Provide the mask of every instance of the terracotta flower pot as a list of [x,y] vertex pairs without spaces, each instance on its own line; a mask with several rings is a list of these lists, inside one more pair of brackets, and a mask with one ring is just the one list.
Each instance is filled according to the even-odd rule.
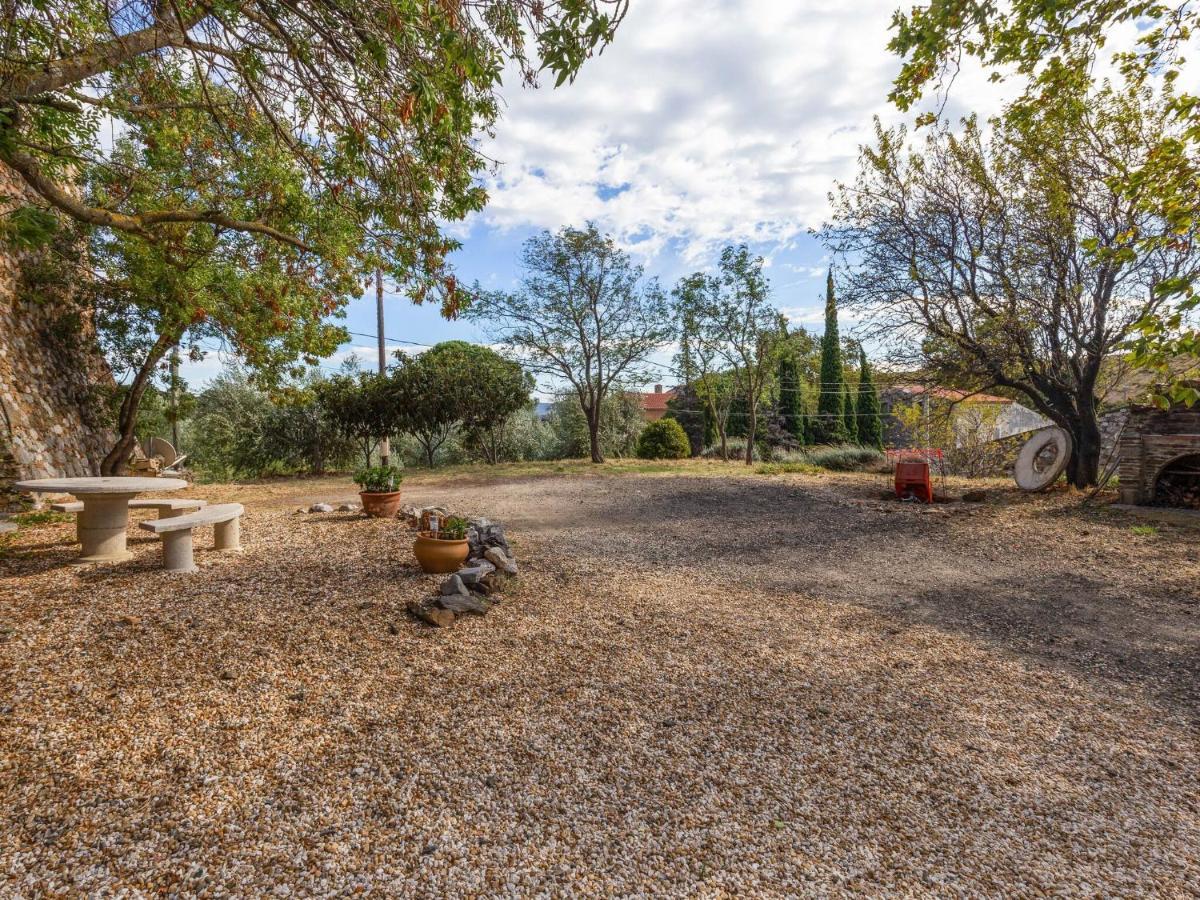
[[371,517],[384,518],[395,518],[401,506],[401,491],[396,491],[380,493],[360,492],[359,494],[365,513]]
[[457,572],[466,561],[469,553],[469,543],[465,538],[460,540],[442,539],[433,537],[427,532],[422,532],[415,538],[413,550],[419,564],[425,573],[436,573],[443,574]]

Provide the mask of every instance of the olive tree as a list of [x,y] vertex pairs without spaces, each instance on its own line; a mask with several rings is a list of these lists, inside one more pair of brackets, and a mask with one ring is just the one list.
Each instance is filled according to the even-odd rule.
[[656,280],[644,278],[644,273],[615,242],[590,223],[581,229],[567,227],[554,234],[545,232],[526,241],[522,257],[525,272],[520,290],[513,292],[485,292],[477,288],[477,297],[467,315],[490,326],[499,342],[508,346],[529,370],[566,381],[588,424],[590,458],[597,463],[604,462],[600,423],[606,397],[621,384],[638,380],[644,373],[639,364],[671,337],[668,303]]

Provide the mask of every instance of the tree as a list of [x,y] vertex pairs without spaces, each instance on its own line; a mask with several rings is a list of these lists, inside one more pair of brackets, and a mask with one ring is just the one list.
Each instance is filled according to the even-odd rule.
[[[119,229],[90,229],[89,252],[74,261],[101,340],[118,374],[130,377],[117,416],[118,439],[101,464],[101,475],[122,475],[134,442],[139,405],[165,357],[185,341],[196,347],[206,339],[234,347],[267,384],[278,380],[301,358],[311,364],[337,347],[345,332],[322,319],[357,291],[357,281],[345,266],[307,258],[293,247],[258,233],[243,232],[209,223],[163,225],[153,242]],[[239,215],[256,217],[263,183],[270,182],[275,221],[301,236],[321,231],[327,248],[349,233],[345,219],[332,211],[313,207],[303,190],[304,174],[269,142],[267,129],[242,122],[232,135],[219,135],[201,111],[184,108],[171,117],[142,121],[114,145],[111,167],[90,172],[85,196],[102,205],[119,196],[124,203],[177,206],[218,192]],[[227,137],[250,147],[227,164],[216,143]],[[129,170],[148,174],[146,181],[125,182]],[[212,85],[217,97],[227,92]]]
[[412,355],[397,350],[398,365],[390,372],[391,402],[404,411],[402,430],[412,435],[421,446],[427,466],[433,467],[438,450],[444,445],[461,421],[461,403],[460,380],[465,377],[462,355],[440,343],[434,348]]
[[690,455],[691,445],[680,423],[674,419],[664,418],[648,423],[639,436],[637,446],[637,457],[644,459],[685,459]]
[[644,279],[643,270],[590,222],[584,229],[565,227],[554,235],[547,231],[525,242],[522,259],[525,271],[521,289],[515,292],[484,292],[476,285],[477,298],[468,311],[470,317],[490,324],[499,341],[509,346],[531,371],[557,377],[568,383],[588,424],[591,461],[604,462],[600,435],[602,410],[606,396],[622,383],[648,380],[638,367],[645,357],[671,337],[667,303],[656,281]]
[[512,414],[528,405],[534,385],[532,377],[515,361],[506,359],[489,347],[460,341],[441,342],[421,356],[430,360],[441,359],[443,371],[456,373],[456,377],[442,388],[441,395],[455,405],[457,422],[462,426],[467,443],[480,451],[488,463],[497,463],[505,443],[506,433]]
[[804,443],[805,424],[804,417],[800,370],[795,352],[789,345],[780,355],[777,372],[779,413],[782,429],[800,444]]
[[[321,206],[328,199],[353,217],[362,250],[402,280],[416,278],[419,291],[445,284],[444,259],[452,245],[438,225],[481,208],[486,198],[475,177],[486,163],[475,135],[492,127],[499,113],[497,90],[506,66],[532,85],[540,68],[550,71],[559,84],[573,77],[586,57],[604,47],[625,14],[627,0],[484,0],[480,2],[395,4],[389,1],[282,3],[266,1],[112,5],[101,0],[13,0],[4,9],[5,60],[0,80],[0,161],[15,170],[42,202],[18,220],[27,231],[46,224],[51,209],[91,226],[117,230],[156,242],[172,231],[200,224],[266,236],[303,249],[322,251],[321,234],[301,235],[281,226],[267,205],[248,218],[238,213],[238,199],[216,191],[178,204],[156,202],[153,186],[136,203],[119,196],[92,203],[71,188],[78,171],[110,167],[99,131],[113,121],[117,131],[193,111],[231,137],[246,123],[265,125],[268,137],[307,177],[304,191]],[[219,142],[226,165],[239,167],[239,157],[260,149],[230,138]],[[155,182],[160,173],[152,168],[120,168],[128,184]]]
[[860,362],[857,406],[858,442],[862,445],[882,450],[884,446],[884,439],[880,400],[874,381],[873,373],[864,348],[860,348]]
[[673,313],[680,326],[680,350],[675,362],[682,384],[694,392],[719,440],[721,458],[728,461],[728,437],[730,413],[736,397],[736,384],[721,371],[722,361],[720,349],[724,337],[723,326],[725,315],[721,299],[721,288],[718,279],[701,273],[695,273],[680,280],[673,291]]
[[[1144,93],[1107,91],[1086,98],[1063,96],[1035,116],[1022,113],[997,120],[987,141],[975,120],[968,120],[960,136],[941,126],[926,137],[923,151],[906,151],[904,131],[877,129],[879,146],[863,151],[860,176],[852,191],[843,185],[835,197],[835,220],[823,233],[832,251],[855,264],[849,275],[856,303],[867,312],[874,332],[907,368],[924,370],[933,379],[977,390],[999,386],[1022,394],[1042,413],[1070,433],[1075,443],[1067,479],[1078,487],[1096,483],[1101,443],[1095,397],[1102,366],[1146,317],[1158,313],[1166,301],[1160,285],[1194,277],[1200,265],[1194,227],[1182,232],[1112,186],[1117,175],[1144,159],[1171,126],[1167,112]],[[1173,235],[1151,253],[1132,250],[1140,235]]]
[[[640,398],[633,392],[618,389],[607,393],[601,407],[599,435],[601,451],[604,457],[623,458],[635,454],[638,439],[645,424],[644,412]],[[589,424],[576,397],[568,394],[554,404],[548,423],[556,436],[558,458],[585,458],[590,452],[591,442]]]
[[[1164,130],[1138,135],[1142,147],[1134,161],[1107,172],[1109,188],[1124,202],[1135,202],[1141,212],[1170,225],[1122,242],[1120,249],[1092,248],[1096,265],[1104,265],[1106,254],[1118,253],[1109,263],[1124,264],[1130,255],[1156,256],[1174,243],[1174,233],[1191,233],[1200,214],[1200,97],[1174,87],[1186,83],[1188,55],[1183,52],[1200,26],[1200,6],[1190,2],[1151,3],[1140,0],[1080,0],[1070,3],[1046,3],[1039,0],[1016,0],[1001,5],[970,0],[933,0],[894,17],[891,49],[905,59],[890,97],[902,110],[911,107],[928,89],[947,90],[963,56],[977,57],[997,81],[1013,73],[1027,80],[1024,91],[1013,107],[1014,115],[1038,117],[1038,110],[1055,107],[1063,96],[1085,97],[1095,89],[1098,54],[1117,30],[1132,23],[1136,26],[1137,43],[1115,56],[1127,89],[1137,91],[1155,83],[1162,86]],[[1200,332],[1194,319],[1200,303],[1193,274],[1159,282],[1155,289],[1167,300],[1137,323],[1132,342],[1134,363],[1156,370],[1166,386],[1158,402],[1200,402],[1200,393],[1186,382],[1197,367],[1178,365],[1185,355],[1200,361]],[[928,113],[918,120],[923,123],[933,119]]]
[[857,409],[855,401],[855,395],[852,387],[847,381],[844,386],[843,397],[843,412],[844,429],[847,442],[858,443]]
[[316,384],[315,393],[331,428],[345,440],[351,442],[362,455],[364,466],[370,467],[372,454],[381,441],[406,426],[409,411],[398,399],[392,379],[378,373],[358,372],[351,374],[336,374]]
[[263,458],[290,470],[322,474],[330,467],[339,467],[348,462],[355,451],[353,444],[334,425],[335,416],[320,403],[319,387],[325,379],[315,367],[300,379],[291,380],[271,395],[271,406],[262,429],[261,449]]
[[818,389],[817,411],[813,430],[815,443],[823,444],[844,442],[847,438],[844,419],[844,376],[833,275],[831,269],[827,274],[827,285],[825,311],[825,328],[821,342],[821,362]]
[[717,440],[716,429],[706,407],[692,384],[684,383],[677,387],[673,396],[668,401],[665,417],[672,418],[679,422],[690,442],[692,456],[699,456]]
[[[774,368],[783,328],[781,316],[771,305],[768,283],[762,273],[763,259],[751,255],[747,245],[724,247],[715,277],[697,273],[682,280],[675,290],[676,313],[685,324],[684,335],[691,345],[690,358],[699,376],[696,380],[697,390],[703,394],[721,437],[722,457],[727,459],[726,441],[728,419],[737,399],[745,404],[747,440],[744,460],[748,466],[753,461],[754,437],[758,432],[758,415],[765,387]],[[728,378],[732,383],[732,396],[721,393],[721,378]]]

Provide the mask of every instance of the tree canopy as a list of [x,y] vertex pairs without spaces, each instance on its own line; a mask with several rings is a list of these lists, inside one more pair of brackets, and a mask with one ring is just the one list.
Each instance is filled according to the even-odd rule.
[[642,268],[591,222],[581,229],[566,227],[556,233],[544,232],[525,242],[522,257],[525,272],[520,290],[513,292],[486,292],[476,287],[477,298],[467,314],[490,325],[498,341],[509,346],[531,371],[557,377],[568,383],[588,423],[592,461],[604,462],[600,430],[604,399],[624,382],[641,380],[645,357],[671,337],[667,302],[656,280],[645,278]]
[[[180,176],[196,188],[193,194],[164,199],[161,168],[145,166],[135,155],[119,161],[106,156],[101,128],[164,131],[183,112],[207,118],[221,170],[254,168],[246,162],[267,140],[304,176],[299,188],[312,204],[348,219],[359,235],[350,245],[365,266],[383,265],[420,300],[433,289],[452,312],[459,296],[444,259],[454,245],[438,224],[481,208],[487,198],[475,178],[486,162],[474,137],[492,126],[499,112],[497,89],[506,65],[532,85],[543,68],[560,83],[571,78],[588,55],[604,47],[625,14],[627,0],[491,0],[421,3],[381,0],[298,2],[266,0],[114,4],[100,0],[17,0],[5,6],[4,66],[0,69],[0,161],[17,171],[38,200],[7,224],[26,233],[47,228],[49,210],[57,210],[79,221],[161,242],[174,227],[200,224],[269,237],[301,250],[338,257],[342,233],[290,228],[287,197],[274,196],[269,177],[253,185],[258,201],[246,207],[242,194],[183,152]],[[78,173],[96,167],[136,190],[86,198],[72,188]]]
[[[1026,85],[1011,113],[1039,120],[1043,109],[1060,109],[1063,97],[1075,97],[1086,104],[1096,88],[1098,61],[1114,31],[1131,23],[1136,26],[1136,43],[1115,53],[1115,61],[1128,91],[1159,90],[1163,99],[1161,131],[1139,135],[1137,157],[1103,173],[1110,190],[1168,225],[1125,242],[1119,253],[1153,256],[1174,243],[1176,234],[1191,235],[1200,216],[1200,97],[1175,87],[1187,81],[1188,54],[1200,23],[1200,6],[1188,0],[1155,3],[1150,0],[1078,0],[1068,3],[1020,0],[999,4],[967,0],[931,0],[895,14],[890,48],[904,59],[890,98],[902,109],[908,109],[930,89],[948,92],[963,58],[972,57],[989,70],[994,81],[1017,75]],[[1172,300],[1145,316],[1131,333],[1135,361],[1158,370],[1168,388],[1158,399],[1197,402],[1200,396],[1184,379],[1192,371],[1177,364],[1186,355],[1200,360],[1200,333],[1195,318],[1200,302],[1194,273],[1161,281],[1153,290]],[[933,115],[926,112],[918,122],[932,122]]]
[[[266,235],[209,223],[189,224],[162,224],[154,242],[120,229],[86,228],[88,253],[61,253],[90,305],[101,341],[118,373],[130,375],[118,416],[118,440],[101,465],[101,474],[120,474],[131,449],[139,402],[164,356],[183,341],[195,348],[206,339],[231,347],[266,382],[279,382],[300,359],[311,365],[337,347],[345,332],[323,319],[357,292],[357,281],[347,267],[345,247],[334,257],[312,257]],[[243,122],[234,127],[246,151],[224,167],[212,121],[197,110],[184,108],[171,117],[140,122],[117,141],[111,154],[113,168],[88,170],[83,194],[90,202],[174,206],[219,193],[243,215],[255,216],[254,208],[269,201],[276,220],[298,235],[321,231],[328,247],[349,237],[344,218],[317,210],[303,189],[304,176],[261,130]],[[131,168],[151,173],[153,177],[126,183],[118,173]]]
[[[901,365],[971,388],[1001,387],[1023,394],[1035,408],[1070,432],[1076,444],[1067,477],[1079,487],[1096,482],[1100,447],[1096,400],[1101,367],[1147,317],[1156,314],[1167,301],[1161,284],[1195,278],[1200,269],[1195,225],[1183,232],[1114,185],[1114,174],[1138,167],[1172,125],[1169,114],[1145,92],[1108,90],[1086,100],[1065,95],[1032,117],[1026,111],[994,122],[990,137],[971,119],[959,135],[942,125],[928,134],[921,148],[909,150],[904,130],[877,130],[877,146],[863,150],[859,179],[835,194],[835,221],[823,231],[829,247],[848,263],[845,279],[852,299],[869,317],[868,334],[884,342]],[[1151,249],[1141,241],[1147,235],[1171,236]]]

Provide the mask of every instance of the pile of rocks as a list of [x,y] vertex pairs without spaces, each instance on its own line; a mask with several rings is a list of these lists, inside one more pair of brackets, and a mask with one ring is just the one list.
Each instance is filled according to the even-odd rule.
[[[469,557],[464,567],[444,579],[437,595],[408,602],[408,609],[411,614],[432,625],[443,627],[452,625],[457,616],[465,614],[482,615],[499,602],[507,579],[518,574],[518,565],[501,525],[484,518],[471,518],[468,529]],[[407,508],[401,512],[414,523],[420,523],[423,513],[431,511]],[[440,517],[449,514],[439,507],[436,511]]]

